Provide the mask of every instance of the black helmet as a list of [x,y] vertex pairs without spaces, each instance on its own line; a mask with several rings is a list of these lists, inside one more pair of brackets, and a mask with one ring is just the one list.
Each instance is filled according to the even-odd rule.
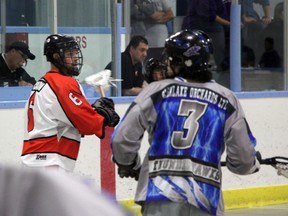
[[145,68],[144,77],[147,82],[150,83],[157,80],[154,79],[153,74],[156,71],[154,70],[158,70],[162,73],[162,77],[165,77],[166,72],[167,68],[167,65],[154,58],[150,58],[146,63]]
[[[73,37],[59,34],[54,34],[47,37],[44,44],[44,55],[46,55],[47,61],[51,62],[53,64],[59,69],[62,74],[70,76],[78,76],[82,67],[83,63],[83,58],[81,50],[79,45]],[[70,51],[74,51],[76,50],[77,52],[77,63],[76,68],[74,64],[73,66],[75,67],[67,67],[64,60],[65,60],[65,52]],[[56,58],[52,55],[56,53],[59,55],[59,58]]]
[[[165,44],[165,53],[166,57],[169,62],[172,69],[172,74],[167,73],[169,77],[174,77],[178,75],[188,78],[191,77],[191,73],[197,73],[209,70],[210,67],[209,62],[210,56],[213,52],[213,48],[212,41],[207,34],[202,31],[198,30],[183,30],[178,32],[166,39]],[[176,72],[175,67],[180,67]]]

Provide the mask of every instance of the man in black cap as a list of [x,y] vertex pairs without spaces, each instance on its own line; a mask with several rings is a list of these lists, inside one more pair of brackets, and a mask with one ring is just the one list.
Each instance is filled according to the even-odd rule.
[[25,86],[34,85],[37,81],[27,73],[23,66],[26,66],[27,62],[28,59],[33,60],[35,59],[35,55],[31,53],[27,44],[21,41],[16,41],[10,45],[5,53],[1,53],[0,60],[0,86]]

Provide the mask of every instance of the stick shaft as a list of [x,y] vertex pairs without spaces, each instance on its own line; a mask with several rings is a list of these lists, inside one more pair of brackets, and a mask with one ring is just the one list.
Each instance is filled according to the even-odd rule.
[[[258,159],[259,163],[265,165],[274,165],[278,163],[288,164],[288,159],[287,157],[277,156],[275,157],[273,157],[264,159],[260,158],[262,159]],[[226,166],[226,161],[221,161],[221,166]],[[281,160],[283,161],[280,161]]]
[[[114,130],[114,128],[110,127],[106,127],[105,130],[105,137],[100,142],[100,159],[101,179],[101,188],[102,190],[110,193],[116,197],[116,190],[115,171],[115,164],[111,161],[112,155],[112,151],[110,147],[110,137]],[[99,85],[100,86],[97,86],[101,97],[105,97],[105,92],[103,86]]]
[[101,97],[105,97],[105,92],[103,86],[99,85],[101,86],[98,86],[98,89]]

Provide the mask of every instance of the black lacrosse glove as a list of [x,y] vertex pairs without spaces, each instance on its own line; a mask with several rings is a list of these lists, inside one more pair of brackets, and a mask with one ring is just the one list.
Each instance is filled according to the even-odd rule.
[[260,163],[261,165],[262,157],[262,156],[260,152],[258,151],[256,151],[256,155],[255,153],[256,158]]
[[114,101],[111,99],[106,97],[102,97],[98,99],[92,104],[92,106],[94,109],[99,108],[109,108],[114,109]]
[[104,117],[104,126],[114,127],[119,123],[120,119],[119,115],[114,111],[116,110],[106,107],[108,108],[104,108],[98,107],[99,108],[94,108],[96,112]]
[[260,165],[262,161],[262,157],[260,152],[258,151],[256,151],[255,156],[255,161],[254,165],[250,170],[248,173],[249,174],[255,173],[259,171],[261,167],[261,165]]
[[98,99],[92,104],[92,106],[96,112],[104,117],[105,121],[104,122],[104,126],[107,126],[114,127],[119,123],[120,119],[119,115],[115,112],[114,108],[114,104],[113,100],[106,97],[102,97]]
[[129,178],[129,177],[133,178],[137,181],[138,181],[141,168],[141,160],[138,154],[131,165],[122,165],[117,162],[114,158],[113,156],[112,158],[113,162],[117,164],[118,168],[118,175],[122,178]]

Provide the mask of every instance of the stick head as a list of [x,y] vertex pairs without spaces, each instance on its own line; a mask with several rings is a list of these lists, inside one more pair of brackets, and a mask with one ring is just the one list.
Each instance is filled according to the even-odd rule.
[[114,82],[118,81],[122,81],[122,79],[115,79],[111,77],[111,70],[106,69],[106,70],[101,71],[85,78],[85,82],[89,85],[94,87],[98,92],[100,88],[102,92],[103,91],[106,91],[111,85],[115,87],[117,87],[115,83]]
[[276,156],[274,157],[263,159],[260,160],[260,164],[268,164],[272,166],[277,170],[277,174],[280,175],[284,176],[284,177],[288,178],[288,157]]
[[111,70],[105,70],[101,71],[85,78],[85,82],[89,85],[93,86],[94,87],[102,86],[104,88],[108,88],[110,85],[109,80],[111,76]]
[[288,164],[281,163],[277,163],[274,167],[277,171],[277,174],[280,175],[284,176],[284,177],[288,178]]

